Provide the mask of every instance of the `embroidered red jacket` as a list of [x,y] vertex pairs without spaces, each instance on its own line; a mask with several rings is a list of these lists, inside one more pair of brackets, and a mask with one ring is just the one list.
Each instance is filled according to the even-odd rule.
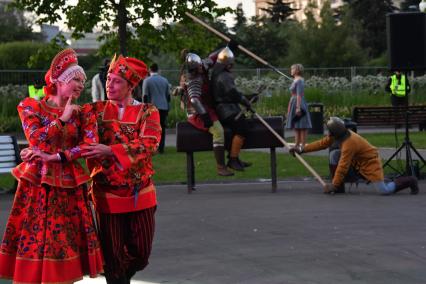
[[90,143],[97,143],[98,141],[96,122],[95,118],[87,107],[82,107],[79,114],[74,114],[69,121],[62,125],[59,119],[63,112],[63,108],[50,106],[46,103],[47,97],[40,101],[31,98],[27,98],[20,102],[17,108],[22,124],[24,132],[31,149],[38,149],[49,154],[64,152],[68,162],[63,163],[59,162],[44,163],[38,158],[22,163],[12,170],[12,174],[18,179],[26,179],[38,187],[42,184],[46,184],[57,187],[68,188],[73,188],[88,181],[90,177],[77,160],[83,151],[81,146]]
[[156,195],[154,186],[151,178],[154,173],[152,162],[152,156],[157,150],[161,135],[161,128],[158,110],[152,104],[139,104],[126,106],[122,118],[119,120],[119,109],[117,105],[109,101],[102,101],[90,104],[91,112],[96,114],[100,143],[111,146],[114,157],[99,160],[89,159],[87,163],[93,179],[92,192],[97,210],[104,213],[120,213],[136,211],[156,206]]

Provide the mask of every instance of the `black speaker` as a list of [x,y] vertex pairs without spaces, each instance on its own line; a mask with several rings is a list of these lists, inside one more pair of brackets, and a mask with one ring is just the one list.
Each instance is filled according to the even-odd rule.
[[389,58],[389,65],[390,69],[395,70],[407,71],[412,70],[426,70],[426,13],[416,12],[405,12],[403,13],[395,13],[387,14],[387,43]]

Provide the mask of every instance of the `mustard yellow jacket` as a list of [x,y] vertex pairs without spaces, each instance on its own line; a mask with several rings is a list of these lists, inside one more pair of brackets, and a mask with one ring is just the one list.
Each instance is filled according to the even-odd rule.
[[[350,166],[353,166],[363,177],[372,182],[383,181],[384,177],[381,160],[379,156],[377,148],[373,146],[365,139],[356,133],[350,131],[350,136],[343,141],[340,146],[341,154],[339,162],[332,182],[334,186],[338,186],[342,184]],[[335,140],[332,136],[326,136],[321,139],[306,145],[303,152],[312,152],[328,148],[332,145]]]

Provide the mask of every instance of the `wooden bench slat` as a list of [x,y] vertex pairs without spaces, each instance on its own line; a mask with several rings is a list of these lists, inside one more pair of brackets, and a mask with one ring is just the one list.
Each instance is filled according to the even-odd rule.
[[16,163],[14,162],[0,162],[0,168],[12,168],[16,166]]
[[10,174],[13,168],[0,168],[0,174]]
[[0,144],[0,150],[8,149],[12,149],[12,150],[14,149],[14,145],[12,144]]
[[12,156],[0,156],[0,162],[8,162],[12,161],[14,162],[16,161],[16,157],[14,155]]
[[352,120],[358,124],[356,125],[376,126],[380,126],[384,125],[388,126],[392,126],[396,124],[404,124],[406,119],[406,114],[407,110],[409,111],[408,118],[409,124],[426,124],[426,105],[424,106],[410,106],[407,108],[383,107],[354,107],[352,113]]
[[0,143],[6,143],[10,144],[13,143],[13,140],[11,136],[0,136]]
[[13,150],[0,150],[0,156],[10,156],[14,155],[13,156],[15,155],[15,151]]

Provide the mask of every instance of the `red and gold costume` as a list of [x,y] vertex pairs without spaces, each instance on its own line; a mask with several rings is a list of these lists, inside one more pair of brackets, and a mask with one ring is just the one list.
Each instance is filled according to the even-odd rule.
[[152,165],[152,156],[157,150],[161,129],[159,122],[159,111],[152,105],[148,104],[126,105],[122,119],[118,119],[119,107],[110,101],[101,101],[89,105],[92,113],[96,113],[100,143],[111,146],[113,157],[104,159],[100,162],[88,159],[88,165],[93,177],[93,188],[92,193],[94,198],[97,211],[101,213],[124,213],[137,211],[156,206],[156,195],[154,186],[151,178],[154,173]]
[[[97,142],[96,121],[90,121],[90,115],[83,115],[89,119],[82,121],[79,114],[74,114],[68,122],[61,122],[59,118],[63,112],[63,108],[48,105],[46,96],[42,101],[37,101],[31,98],[24,99],[18,106],[18,110],[26,137],[31,148],[40,150],[47,153],[63,152],[68,160],[61,162],[44,162],[37,158],[22,163],[13,170],[13,175],[18,179],[19,183],[11,212],[0,249],[0,277],[12,279],[18,283],[58,283],[78,281],[86,274],[94,277],[103,271],[103,261],[90,208],[88,204],[86,183],[90,178],[76,159],[80,157],[82,144]],[[87,110],[82,109],[82,114]]]
[[[130,278],[138,271],[146,267],[151,251],[155,224],[154,215],[156,208],[156,193],[152,178],[154,171],[152,165],[152,156],[157,150],[161,136],[161,131],[159,111],[152,104],[142,104],[134,100],[129,105],[121,106],[111,101],[103,101],[90,104],[90,112],[96,115],[100,143],[111,147],[113,155],[100,160],[94,159],[88,159],[87,163],[93,179],[91,192],[98,213],[100,237],[105,260],[105,276],[108,283],[130,283]],[[111,62],[109,72],[120,76],[134,87],[147,73],[146,67],[143,62],[133,58],[126,58],[121,56]]]
[[[84,136],[86,142],[96,142],[96,129],[90,128],[97,124],[88,124],[83,128],[79,118],[75,116],[63,126],[58,119],[62,113],[62,108],[48,106],[45,99],[40,102],[30,98],[26,98],[19,104],[18,109],[30,147],[37,148],[48,153],[55,153],[62,150],[67,156],[70,162],[62,163],[46,163],[38,159],[22,163],[13,170],[13,175],[19,180],[19,184],[0,250],[0,276],[6,278],[12,278],[17,282],[34,283],[78,281],[85,273],[94,277],[103,270],[101,253],[90,209],[87,202],[87,192],[85,184],[90,178],[76,159],[81,152],[78,142]],[[79,129],[85,129],[83,134]]]

